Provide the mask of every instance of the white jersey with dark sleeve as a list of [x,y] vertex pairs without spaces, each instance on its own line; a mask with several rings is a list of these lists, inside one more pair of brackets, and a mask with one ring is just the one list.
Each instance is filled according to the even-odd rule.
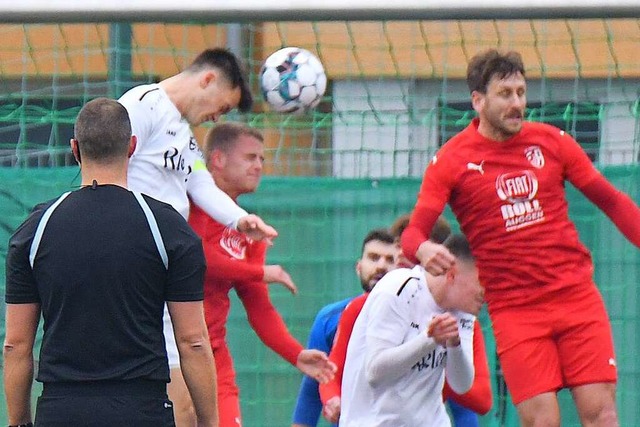
[[469,313],[451,312],[458,320],[461,346],[446,349],[427,336],[426,329],[433,316],[446,312],[435,303],[426,282],[425,270],[418,266],[411,269],[398,269],[387,274],[378,283],[367,300],[355,324],[347,351],[342,384],[342,409],[340,425],[344,427],[443,427],[451,425],[442,400],[442,390],[445,376],[462,388],[470,386],[473,380],[473,324],[476,318]]
[[222,224],[235,228],[239,219],[248,213],[238,206],[228,195],[218,188],[206,167],[200,149],[188,123],[159,84],[135,86],[118,100],[129,112],[133,133],[137,138],[136,150],[130,160],[128,172],[128,186],[131,190],[143,193],[170,204],[187,220],[189,212],[189,197],[211,217]]

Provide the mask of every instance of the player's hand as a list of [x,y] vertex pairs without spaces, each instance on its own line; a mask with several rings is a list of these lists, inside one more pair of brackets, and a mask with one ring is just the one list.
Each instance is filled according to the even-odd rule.
[[447,312],[445,313],[434,316],[427,328],[427,335],[432,338],[439,345],[447,347],[453,347],[459,345],[460,341],[457,320],[454,316]]
[[337,368],[335,364],[329,360],[328,356],[323,351],[312,349],[305,349],[298,354],[296,366],[301,372],[319,382],[320,383],[326,383],[333,379]]
[[340,415],[341,409],[341,396],[335,396],[331,398],[324,404],[322,413],[325,419],[327,419],[330,423],[334,424],[338,423]]
[[452,267],[455,262],[455,258],[445,246],[427,240],[421,244],[416,252],[415,256],[419,260],[421,265],[431,274],[435,276],[441,275],[447,272]]
[[278,236],[277,231],[272,227],[266,224],[259,216],[253,214],[249,214],[238,219],[237,230],[245,234],[252,239],[258,241],[263,241],[269,245],[272,245],[272,240]]
[[297,294],[297,288],[290,276],[285,270],[284,268],[279,265],[265,265],[264,268],[263,281],[270,283],[278,283],[283,284],[293,295]]

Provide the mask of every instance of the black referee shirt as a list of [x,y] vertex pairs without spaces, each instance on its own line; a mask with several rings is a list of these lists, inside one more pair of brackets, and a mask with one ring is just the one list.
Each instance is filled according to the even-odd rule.
[[31,214],[10,239],[7,258],[6,303],[40,303],[44,322],[44,332],[37,380],[42,382],[144,379],[170,381],[163,332],[163,309],[165,301],[195,301],[203,299],[203,278],[206,264],[200,239],[191,229],[182,216],[169,205],[144,196],[156,222],[166,249],[168,268],[164,264],[145,213],[132,192],[113,184],[94,187],[85,187],[71,193],[55,208],[48,221],[31,267],[29,256],[36,229],[44,213],[55,201],[36,206]]

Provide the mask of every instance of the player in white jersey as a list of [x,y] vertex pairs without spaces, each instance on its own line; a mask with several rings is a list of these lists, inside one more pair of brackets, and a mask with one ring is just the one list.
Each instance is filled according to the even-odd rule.
[[432,276],[419,265],[411,269],[404,268],[391,271],[381,279],[371,293],[356,321],[348,346],[342,382],[342,409],[339,423],[341,427],[445,427],[452,426],[441,397],[445,376],[452,389],[459,394],[466,392],[472,385],[474,377],[473,356],[473,327],[476,316],[459,310],[463,307],[477,314],[482,304],[483,290],[479,283],[476,266],[465,237],[458,234],[449,237],[444,244],[456,257],[455,269],[440,276]]
[[[216,186],[211,175],[206,168],[202,154],[191,130],[191,126],[196,126],[208,121],[216,121],[224,114],[237,107],[241,111],[248,111],[252,104],[252,97],[239,62],[234,54],[224,49],[208,49],[201,53],[185,70],[156,84],[144,85],[132,88],[119,99],[129,113],[133,133],[137,138],[137,147],[130,160],[128,172],[128,185],[131,190],[143,193],[170,204],[187,219],[189,214],[189,198],[216,221],[237,229],[255,240],[271,239],[277,236],[276,231],[255,215],[250,215],[236,204],[230,197]],[[196,422],[192,404],[180,370],[177,348],[168,312],[165,307],[165,336],[172,380],[168,389],[170,399],[174,401],[177,427],[194,426]]]

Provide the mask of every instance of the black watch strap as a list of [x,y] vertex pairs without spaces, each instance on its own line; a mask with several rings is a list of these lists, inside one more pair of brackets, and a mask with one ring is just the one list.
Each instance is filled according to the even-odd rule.
[[26,423],[17,425],[10,425],[7,427],[32,427],[34,426],[32,422],[30,422]]

